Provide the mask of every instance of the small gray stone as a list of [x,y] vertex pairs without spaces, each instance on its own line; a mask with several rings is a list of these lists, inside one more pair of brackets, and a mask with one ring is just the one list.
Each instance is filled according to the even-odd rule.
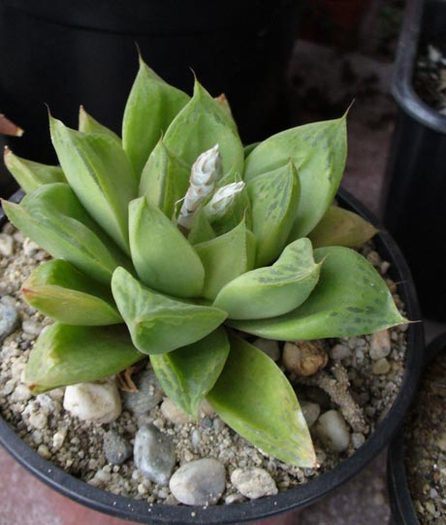
[[218,461],[211,458],[205,458],[187,463],[178,469],[171,478],[169,483],[170,489],[175,498],[182,503],[188,505],[204,505],[215,504],[221,497],[225,489],[225,467]]
[[159,430],[153,425],[144,425],[136,432],[134,447],[134,460],[137,467],[145,477],[161,485],[167,485],[176,461],[175,456],[175,450],[170,438]]
[[160,409],[165,418],[171,422],[176,425],[181,425],[192,422],[193,418],[182,410],[169,398],[165,398],[162,403]]
[[333,360],[338,361],[340,361],[347,358],[351,356],[351,352],[350,348],[346,345],[340,344],[336,344],[335,346],[330,349],[330,356]]
[[375,375],[383,375],[387,374],[390,370],[391,366],[389,362],[386,358],[381,358],[374,362],[372,366],[372,373]]
[[259,468],[242,469],[238,468],[233,471],[231,477],[231,481],[239,492],[250,499],[255,499],[266,496],[278,494],[278,490],[275,482],[268,472],[266,470]]
[[257,338],[252,344],[255,346],[267,355],[274,361],[279,361],[281,354],[278,342],[277,341],[261,338]]
[[346,423],[342,415],[337,410],[329,410],[320,416],[317,424],[315,428],[316,432],[331,449],[338,452],[342,452],[348,448],[350,441],[350,434]]
[[320,414],[321,410],[318,404],[313,402],[303,401],[301,404],[301,408],[307,424],[309,428],[316,422]]
[[13,332],[16,327],[18,323],[18,317],[17,310],[12,305],[2,301],[0,304],[0,342],[6,337]]
[[123,397],[124,407],[136,415],[143,415],[149,412],[153,408],[162,400],[163,394],[157,379],[153,371],[148,369],[144,369],[133,379],[138,390],[137,392],[124,392]]
[[132,452],[132,448],[128,441],[115,431],[111,430],[106,432],[104,436],[104,453],[106,458],[108,462],[117,465],[119,465],[123,463],[131,456]]
[[34,336],[38,336],[41,332],[42,330],[42,326],[34,321],[29,320],[25,320],[24,322],[23,320],[22,327],[23,331],[30,335]]
[[359,449],[365,442],[366,439],[365,438],[364,434],[356,432],[353,432],[351,436],[352,444],[355,449]]

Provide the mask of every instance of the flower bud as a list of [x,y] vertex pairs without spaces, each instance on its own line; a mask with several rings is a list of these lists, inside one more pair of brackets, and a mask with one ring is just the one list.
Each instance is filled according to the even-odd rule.
[[242,181],[237,182],[226,185],[218,189],[213,196],[210,202],[206,205],[205,210],[206,215],[211,219],[216,219],[222,217],[226,212],[233,202],[236,196],[245,188],[245,183]]

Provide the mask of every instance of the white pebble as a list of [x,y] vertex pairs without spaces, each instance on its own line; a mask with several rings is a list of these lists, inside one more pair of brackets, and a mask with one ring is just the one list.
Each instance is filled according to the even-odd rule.
[[43,413],[39,412],[30,415],[29,420],[30,425],[34,427],[34,428],[41,429],[45,428],[47,425],[47,415]]
[[250,499],[256,499],[258,498],[277,494],[278,490],[275,482],[268,472],[266,470],[259,468],[254,468],[244,469],[236,468],[231,475],[231,482],[236,487],[239,492]]
[[55,451],[59,450],[62,446],[66,437],[67,433],[67,428],[61,428],[53,435],[52,446]]
[[342,415],[337,410],[329,410],[320,416],[316,428],[318,434],[333,451],[342,452],[348,448],[350,441],[350,434],[346,423]]
[[39,247],[35,242],[28,238],[26,238],[23,243],[23,250],[25,254],[26,255],[30,257],[34,255],[40,248]]
[[121,412],[121,402],[118,390],[115,381],[103,383],[82,383],[75,385],[68,386],[65,391],[63,406],[68,412],[82,420],[94,422],[100,424],[109,423],[118,418]]
[[0,254],[6,257],[12,256],[13,252],[13,238],[9,235],[2,233],[0,235]]
[[361,433],[354,432],[353,434],[352,432],[351,438],[353,447],[356,449],[360,448],[365,442],[365,436]]
[[186,424],[193,421],[192,417],[187,414],[183,411],[171,400],[169,398],[165,398],[162,403],[160,409],[165,418],[170,421],[176,425]]

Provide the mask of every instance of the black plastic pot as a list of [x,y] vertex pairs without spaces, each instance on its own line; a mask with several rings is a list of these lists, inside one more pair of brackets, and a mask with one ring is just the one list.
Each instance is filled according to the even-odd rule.
[[137,70],[137,44],[145,60],[166,80],[190,93],[193,85],[192,67],[200,82],[215,96],[225,92],[232,106],[244,143],[252,143],[269,133],[283,100],[284,78],[297,29],[297,2],[293,0],[157,0],[78,0],[71,2],[52,0],[0,0],[0,110],[18,122],[27,131],[20,141],[12,141],[12,147],[18,154],[39,161],[51,161],[53,153],[49,146],[46,102],[54,115],[73,127],[77,124],[77,108],[80,103],[97,119],[119,133],[124,105]]
[[[405,466],[405,461],[406,451],[404,430],[401,430],[393,441],[389,449],[388,458],[388,484],[391,508],[392,512],[393,525],[421,525],[418,519],[413,503],[408,484],[407,474]],[[443,333],[434,340],[427,348],[426,353],[425,365],[427,366],[436,357],[441,353],[446,351],[446,333]]]
[[[63,494],[96,510],[126,519],[143,523],[175,525],[192,524],[206,525],[241,522],[264,518],[310,505],[347,481],[356,474],[388,444],[404,417],[415,391],[423,359],[424,339],[422,322],[417,322],[409,325],[407,333],[408,340],[406,366],[401,389],[393,405],[373,434],[358,451],[331,471],[323,474],[306,484],[272,496],[253,501],[228,505],[211,506],[207,508],[178,506],[156,505],[150,506],[145,502],[114,495],[91,486],[71,476],[42,458],[22,441],[0,417],[0,443],[23,465],[40,479]],[[390,277],[397,283],[400,296],[405,303],[407,316],[412,320],[421,320],[414,285],[407,265],[395,242],[385,230],[381,230],[376,239],[377,248],[382,256],[391,263]],[[339,197],[342,205],[357,212],[377,226],[377,221],[363,206],[345,191],[341,191]],[[0,225],[5,223],[6,218],[0,214]],[[13,198],[17,201],[21,196],[16,194]]]
[[418,97],[413,88],[413,78],[419,45],[437,40],[446,37],[446,2],[438,0],[409,0],[398,47],[393,88],[393,94],[399,108],[399,113],[388,165],[387,181],[388,187],[384,213],[384,223],[399,244],[410,266],[416,283],[423,315],[440,320],[446,320],[444,301],[446,294],[446,243],[444,239],[446,228],[446,117],[430,107]]

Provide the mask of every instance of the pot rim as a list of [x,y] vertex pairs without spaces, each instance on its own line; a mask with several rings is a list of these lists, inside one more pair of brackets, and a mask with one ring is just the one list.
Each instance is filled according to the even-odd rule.
[[[198,524],[207,525],[235,523],[265,518],[310,505],[350,479],[366,466],[388,443],[397,431],[414,395],[423,361],[424,335],[422,322],[414,322],[409,325],[407,332],[407,343],[406,364],[401,388],[388,412],[372,434],[356,452],[333,469],[304,484],[272,496],[246,502],[205,507],[192,506],[153,504],[104,491],[74,477],[41,457],[18,437],[10,426],[0,416],[0,444],[29,471],[42,481],[62,494],[92,509],[117,517],[142,523],[177,525]],[[390,273],[398,286],[398,291],[405,305],[408,318],[415,321],[422,320],[414,285],[408,266],[397,245],[388,232],[380,226],[374,215],[346,191],[340,189],[338,196],[343,206],[358,213],[375,225],[380,230],[375,239],[380,254],[391,263]],[[23,192],[19,191],[10,198],[17,203],[23,196]],[[7,222],[3,212],[0,208],[0,226]]]
[[438,3],[432,0],[430,2],[422,0],[409,0],[407,3],[397,49],[392,87],[392,93],[397,102],[410,116],[423,125],[428,127],[440,133],[446,133],[446,116],[441,114],[422,100],[415,91],[413,85],[413,79],[418,50],[418,46],[422,29],[424,9],[427,3],[433,4]]
[[[406,451],[404,427],[402,427],[390,445],[388,453],[387,470],[387,480],[390,497],[392,516],[395,521],[396,525],[420,525],[420,524],[409,488],[407,472],[405,464],[405,453]],[[441,353],[446,351],[446,331],[438,336],[426,347],[424,369]],[[413,401],[415,402],[416,396]]]

